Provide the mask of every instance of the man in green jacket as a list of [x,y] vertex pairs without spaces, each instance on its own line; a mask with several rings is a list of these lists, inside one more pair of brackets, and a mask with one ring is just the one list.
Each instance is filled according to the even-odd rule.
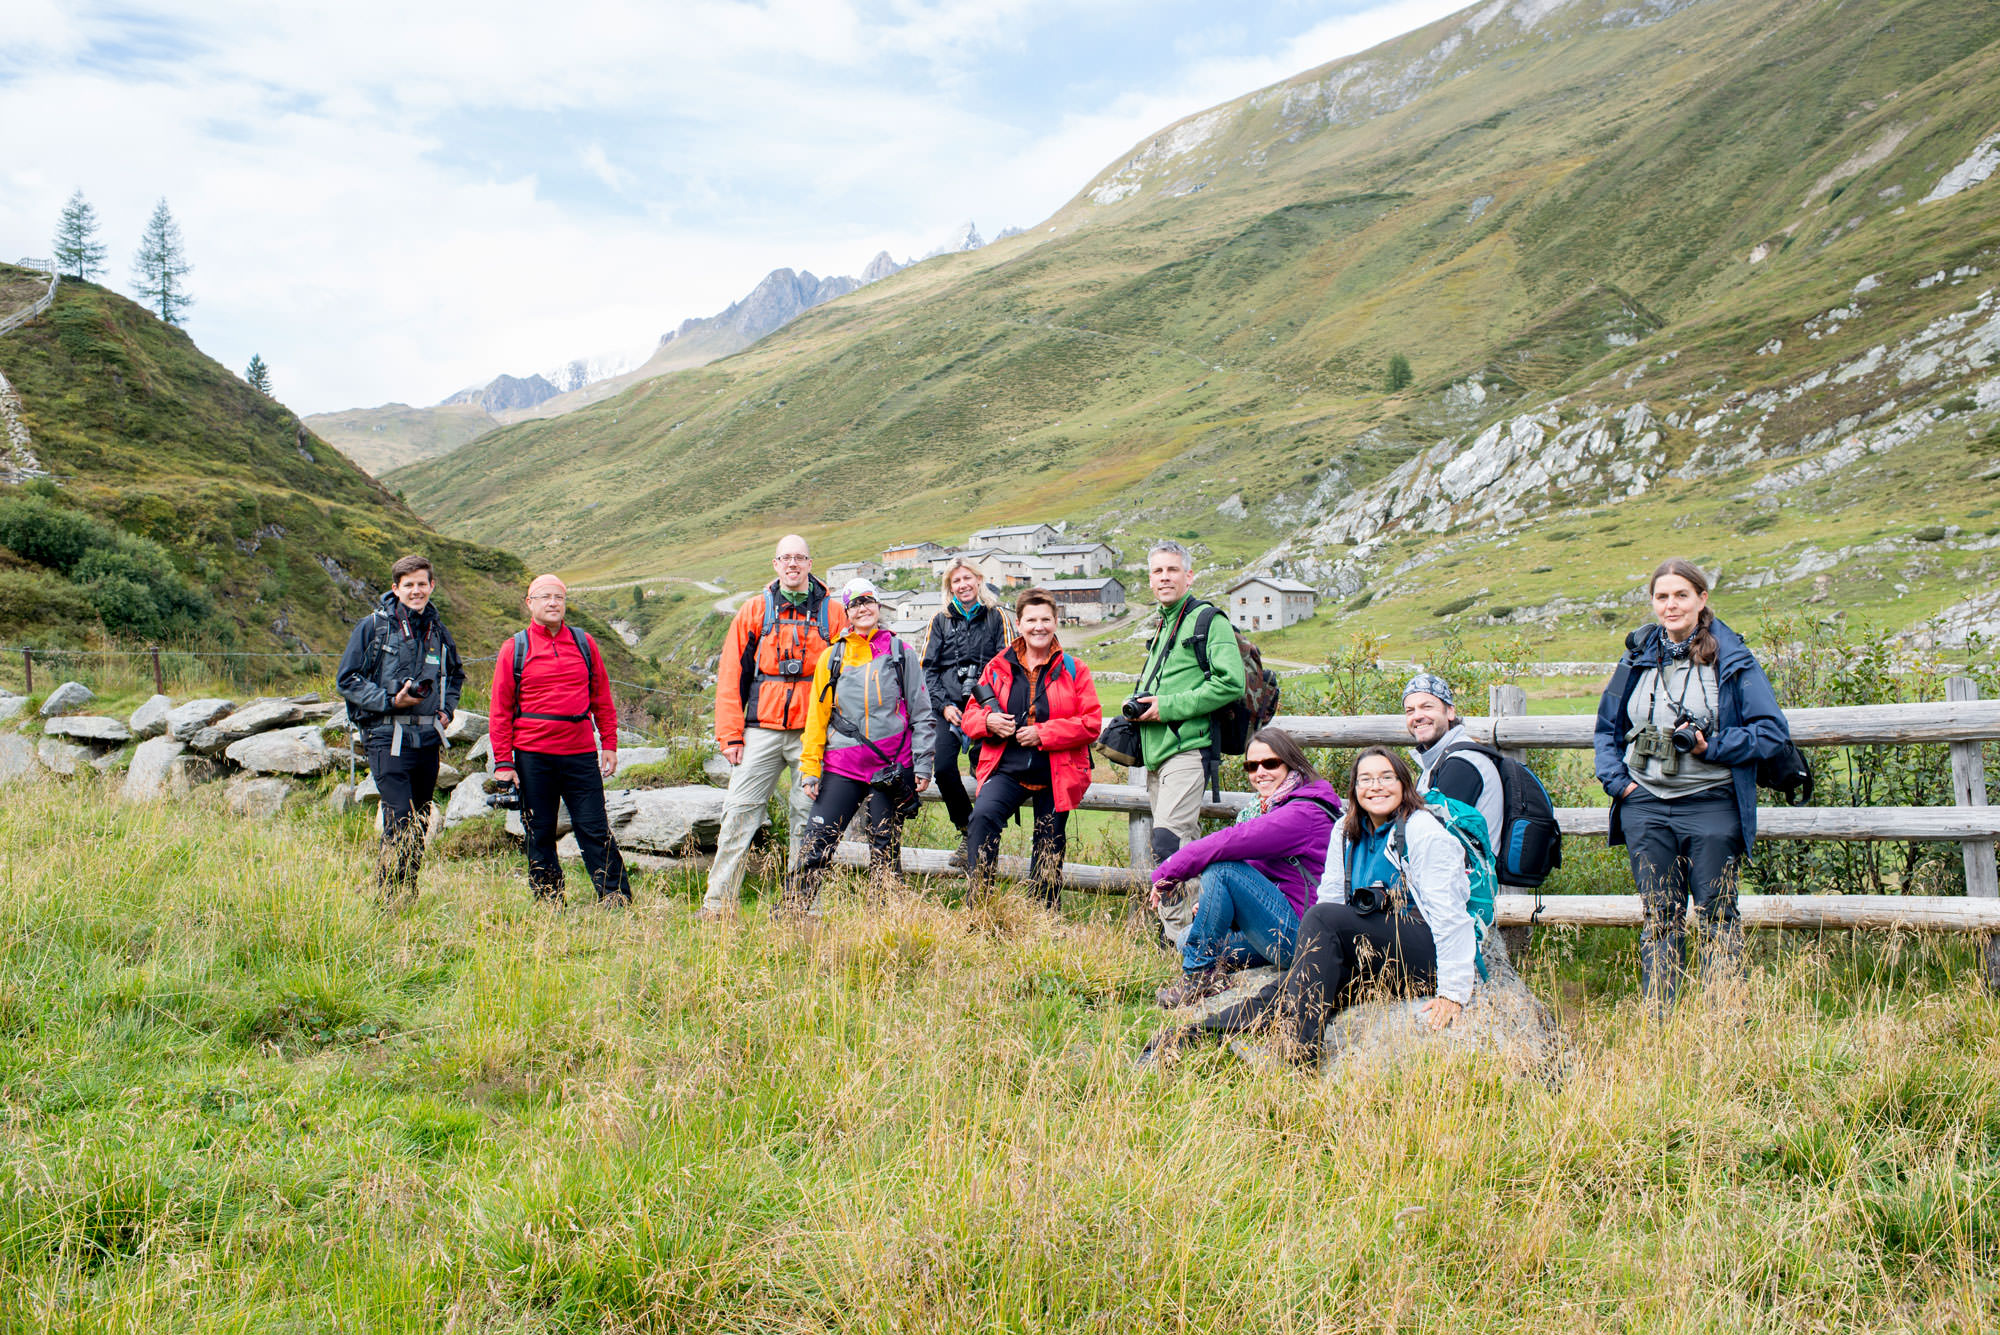
[[[1211,714],[1243,698],[1246,674],[1233,629],[1220,610],[1190,594],[1194,573],[1190,555],[1179,543],[1162,540],[1148,551],[1149,585],[1161,608],[1161,619],[1134,694],[1148,703],[1138,722],[1153,820],[1152,849],[1156,864],[1200,834],[1200,809],[1213,757]],[[1192,922],[1194,894],[1163,895],[1159,910],[1165,935],[1177,949]]]

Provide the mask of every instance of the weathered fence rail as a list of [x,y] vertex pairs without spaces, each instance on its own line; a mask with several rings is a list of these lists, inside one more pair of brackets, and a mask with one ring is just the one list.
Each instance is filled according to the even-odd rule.
[[[2000,738],[2000,701],[1979,701],[1973,681],[1953,677],[1943,703],[1787,710],[1793,738],[1801,746],[1950,744],[1954,807],[1760,807],[1759,839],[1959,842],[1964,853],[1968,894],[1964,897],[1822,895],[1741,897],[1740,912],[1746,928],[1929,930],[2000,933],[2000,876],[1996,876],[1995,848],[2000,839],[2000,808],[1988,804],[1980,742]],[[1130,824],[1131,868],[1066,864],[1064,884],[1093,891],[1125,891],[1143,887],[1150,858],[1150,821],[1142,770],[1135,769],[1129,784],[1091,784],[1080,809],[1127,814]],[[1514,686],[1494,687],[1489,716],[1463,719],[1474,738],[1516,753],[1527,748],[1589,748],[1595,724],[1591,715],[1526,717],[1524,692]],[[1497,899],[1498,923],[1638,927],[1643,917],[1637,896],[1507,895]],[[1409,744],[1401,715],[1350,716],[1281,716],[1276,722],[1306,746],[1351,748]],[[1608,833],[1609,808],[1558,808],[1563,833],[1589,839]],[[912,847],[902,852],[906,872],[944,874],[947,852]],[[1220,801],[1204,802],[1203,815],[1228,819],[1255,800],[1249,793],[1223,792]],[[2000,935],[1988,940],[1984,959],[1988,981],[2000,987]],[[836,855],[844,865],[866,865],[867,846],[848,841]],[[1025,859],[1002,858],[1000,873],[1015,878],[1026,875]]]
[[59,275],[51,261],[23,259],[20,263],[20,267],[46,271],[48,275],[48,285],[42,296],[29,305],[0,317],[0,334],[5,334],[43,313],[53,303],[59,282]]

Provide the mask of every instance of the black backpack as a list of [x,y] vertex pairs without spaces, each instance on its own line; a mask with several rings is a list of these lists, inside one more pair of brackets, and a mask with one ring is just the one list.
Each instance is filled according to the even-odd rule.
[[[529,635],[525,629],[513,636],[513,700],[516,719],[522,718],[573,723],[589,720],[592,716],[588,708],[584,713],[573,715],[558,715],[521,712],[519,708],[524,668],[529,646]],[[596,669],[598,665],[591,640],[582,629],[570,623],[567,627],[586,666],[587,682],[587,694],[594,692]]]
[[[1245,755],[1249,740],[1276,716],[1281,696],[1278,674],[1266,668],[1256,644],[1231,626],[1244,667],[1245,681],[1243,696],[1211,715],[1211,743],[1220,754]],[[1220,609],[1204,603],[1188,642],[1204,675],[1212,670],[1207,644],[1211,626]]]
[[1503,885],[1537,889],[1562,862],[1562,836],[1551,799],[1541,781],[1528,766],[1490,747],[1468,742],[1451,747],[1446,756],[1470,752],[1487,758],[1494,764],[1501,784],[1503,801],[1501,829],[1490,832],[1497,880]]
[[1755,775],[1757,785],[1780,794],[1790,806],[1811,805],[1814,788],[1814,777],[1808,760],[1804,754],[1788,737],[1784,749],[1777,756],[1758,760]]

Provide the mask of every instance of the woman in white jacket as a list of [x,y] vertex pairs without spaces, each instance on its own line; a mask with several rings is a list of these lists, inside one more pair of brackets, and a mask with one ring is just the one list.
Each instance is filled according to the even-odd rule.
[[1360,999],[1371,982],[1414,995],[1434,994],[1421,1011],[1433,1030],[1451,1025],[1469,1000],[1476,974],[1477,933],[1468,908],[1470,885],[1462,846],[1425,807],[1407,763],[1394,751],[1377,747],[1363,751],[1353,765],[1347,814],[1334,828],[1316,901],[1301,921],[1294,958],[1274,1007],[1276,1036],[1284,1054],[1299,1062],[1318,1060],[1324,1026],[1331,1015]]

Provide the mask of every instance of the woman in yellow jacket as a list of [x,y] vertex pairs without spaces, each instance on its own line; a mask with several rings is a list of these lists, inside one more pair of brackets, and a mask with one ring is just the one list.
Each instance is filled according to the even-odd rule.
[[795,868],[780,902],[780,913],[808,913],[844,829],[866,802],[873,875],[892,876],[898,872],[903,821],[917,810],[919,793],[929,786],[933,771],[934,718],[918,653],[880,624],[879,592],[870,580],[856,578],[841,589],[848,620],[846,633],[820,659],[815,670],[802,744],[801,781],[813,804]]

